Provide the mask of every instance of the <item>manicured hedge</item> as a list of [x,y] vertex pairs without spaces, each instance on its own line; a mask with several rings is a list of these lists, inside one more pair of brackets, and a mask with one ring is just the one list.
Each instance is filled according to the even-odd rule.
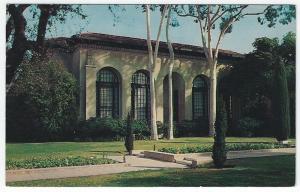
[[[251,150],[268,149],[282,148],[286,147],[290,147],[290,145],[289,144],[283,145],[275,143],[227,143],[226,146],[226,150],[229,151]],[[211,152],[212,152],[213,146],[212,144],[205,144],[203,145],[202,145],[190,147],[172,148],[162,148],[158,150],[158,151],[176,154],[194,153]]]
[[39,168],[56,167],[75,166],[90,165],[105,164],[109,164],[116,163],[116,161],[109,159],[105,158],[89,157],[91,158],[76,156],[78,157],[67,157],[63,158],[59,157],[36,158],[29,159],[23,160],[7,160],[6,163],[6,168],[7,170],[16,169],[22,169],[20,168],[26,169]]

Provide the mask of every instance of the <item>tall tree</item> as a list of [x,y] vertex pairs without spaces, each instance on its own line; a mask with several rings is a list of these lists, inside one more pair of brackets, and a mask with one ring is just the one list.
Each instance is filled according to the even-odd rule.
[[[255,12],[249,11],[249,5],[178,5],[174,8],[178,15],[184,17],[189,17],[193,18],[195,22],[199,24],[200,30],[200,35],[202,42],[203,50],[205,54],[210,71],[210,91],[209,95],[210,99],[209,126],[209,135],[213,136],[215,131],[214,129],[214,125],[216,118],[216,100],[217,78],[217,69],[219,48],[224,36],[232,31],[232,27],[235,22],[239,21],[243,18],[247,16],[257,16],[262,15],[262,17],[258,17],[258,22],[262,24],[267,23],[269,27],[272,27],[278,22],[282,24],[287,24],[292,21],[295,17],[296,13],[294,5],[281,5],[267,6],[261,11]],[[216,24],[219,24],[219,28],[220,30],[216,40],[215,46],[213,46],[213,40],[212,31],[216,28]]]
[[[6,24],[6,40],[7,44],[11,44],[11,48],[7,48],[6,67],[7,70],[6,75],[7,92],[9,91],[11,86],[12,86],[13,80],[17,78],[17,70],[19,66],[22,62],[24,58],[26,51],[31,51],[32,55],[36,56],[40,56],[44,54],[46,50],[44,44],[47,30],[49,30],[54,27],[55,22],[59,22],[64,23],[68,15],[72,16],[77,15],[84,19],[87,16],[82,13],[81,5],[59,4],[40,4],[36,5],[30,4],[8,4],[7,7],[7,13],[9,17]],[[33,19],[36,19],[38,24],[33,28],[37,27],[37,30],[33,29],[29,29],[30,27],[27,22],[27,18],[25,17],[24,12],[29,9],[32,13]],[[35,38],[31,39],[26,32],[26,31],[30,31],[35,34],[31,34],[29,35]]]
[[[169,95],[169,108],[168,125],[168,139],[173,139],[173,89],[172,76],[174,64],[174,52],[171,41],[169,37],[169,31],[171,15],[171,11],[172,11],[171,7],[170,7],[168,11],[167,21],[166,28],[166,38],[169,51],[170,55],[169,65],[168,76],[168,85],[169,91],[168,89]],[[173,5],[169,5],[171,6]]]
[[158,54],[158,50],[160,41],[160,37],[161,31],[165,16],[166,11],[168,7],[167,5],[163,7],[162,15],[161,15],[159,27],[155,43],[155,49],[153,53],[153,50],[151,40],[151,29],[150,31],[151,26],[150,11],[150,7],[149,5],[145,5],[146,12],[147,34],[147,42],[149,58],[148,65],[148,69],[150,77],[150,93],[151,113],[151,139],[156,140],[158,140],[158,135],[156,121],[156,101],[155,96],[156,98],[155,89],[155,80],[154,71],[156,64]]
[[273,104],[274,108],[276,132],[275,136],[278,141],[284,141],[288,139],[290,135],[290,115],[289,102],[289,98],[287,80],[285,67],[280,57],[277,57],[275,64],[274,85]]

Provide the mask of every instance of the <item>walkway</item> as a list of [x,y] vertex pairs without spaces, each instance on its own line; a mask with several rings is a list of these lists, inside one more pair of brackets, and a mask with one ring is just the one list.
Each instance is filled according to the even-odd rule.
[[[109,164],[97,165],[79,166],[67,167],[61,167],[45,168],[33,169],[11,170],[6,171],[6,182],[20,181],[33,180],[48,179],[63,178],[72,177],[89,176],[110,174],[126,172],[137,171],[149,169],[156,170],[154,169],[171,168],[188,168],[187,166],[175,163],[170,162],[166,162],[155,160],[143,158],[135,156],[126,156],[126,163]],[[113,156],[108,158],[123,162],[123,156]]]
[[[33,169],[11,170],[6,171],[6,182],[19,181],[33,180],[46,179],[63,178],[72,177],[89,176],[110,174],[150,169],[152,170],[166,168],[188,168],[188,166],[176,163],[159,161],[159,160],[148,159],[137,156],[127,156],[126,159],[126,163],[109,164],[99,165],[80,166],[72,167],[61,167],[49,168]],[[241,151],[228,152],[228,159],[269,156],[288,155],[295,154],[296,148],[283,148],[281,149],[267,149],[263,150]],[[199,153],[197,154],[182,154],[176,155],[176,159],[182,159],[185,157],[193,158],[202,163],[206,163],[211,161],[211,153]],[[108,158],[121,162],[123,161],[123,156],[112,156]]]

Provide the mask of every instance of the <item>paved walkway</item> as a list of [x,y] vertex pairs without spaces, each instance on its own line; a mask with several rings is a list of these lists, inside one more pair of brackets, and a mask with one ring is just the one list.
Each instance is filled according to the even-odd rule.
[[[33,169],[11,170],[6,171],[6,182],[18,181],[35,180],[44,179],[65,178],[70,177],[89,176],[110,174],[150,169],[154,170],[164,168],[188,168],[188,166],[176,163],[159,161],[159,160],[148,159],[136,156],[126,156],[126,163],[95,165],[84,166],[68,167],[43,168],[39,169]],[[236,151],[228,153],[228,159],[269,156],[286,155],[295,154],[296,148],[283,148],[281,149],[253,150],[254,151]],[[195,154],[184,154],[176,155],[176,159],[187,157],[194,158],[201,163],[205,163],[211,161],[211,153],[201,153]],[[109,158],[116,160],[116,161],[123,162],[123,156],[110,156]]]
[[[143,158],[135,156],[126,156],[126,163],[109,164],[97,165],[81,166],[67,167],[61,167],[45,168],[33,169],[11,170],[6,171],[6,182],[20,181],[33,180],[47,179],[64,178],[70,177],[89,176],[110,174],[117,173],[136,171],[144,170],[149,169],[156,170],[154,169],[171,168],[188,168],[187,166],[175,163],[170,162],[166,162],[150,159]],[[112,156],[108,158],[123,162],[123,156]]]
[[[227,159],[236,159],[243,158],[260,157],[269,156],[288,155],[295,154],[296,152],[296,148],[280,148],[278,149],[271,149],[253,150],[233,151],[228,152],[227,155]],[[197,160],[198,165],[199,164],[203,164],[207,163],[212,162],[212,158],[211,157],[212,153],[210,152],[206,152],[208,153],[200,153],[180,154],[176,154],[175,159],[178,160],[182,160],[185,158],[191,158]]]

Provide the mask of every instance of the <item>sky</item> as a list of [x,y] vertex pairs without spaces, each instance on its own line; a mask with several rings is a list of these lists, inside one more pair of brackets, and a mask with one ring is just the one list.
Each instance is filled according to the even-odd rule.
[[[108,9],[108,5],[82,5],[83,11],[87,16],[87,20],[83,20],[77,17],[73,18],[67,18],[66,24],[58,24],[55,31],[47,34],[47,37],[56,37],[61,36],[70,37],[70,36],[80,32],[91,32],[108,34],[140,38],[146,39],[146,18],[144,13],[136,9],[135,5],[123,5],[126,10],[122,12],[121,8],[117,15],[121,17],[116,23],[114,20],[112,14]],[[294,21],[287,25],[277,24],[274,28],[269,28],[265,25],[260,25],[257,21],[257,16],[249,16],[234,24],[232,33],[226,35],[221,44],[220,48],[235,51],[241,53],[248,53],[253,50],[252,44],[256,38],[265,36],[270,38],[277,37],[281,39],[287,32],[291,31],[296,32],[296,22]],[[201,40],[199,24],[194,23],[192,18],[179,18],[180,27],[172,27],[170,31],[170,38],[172,42],[194,45],[201,46]],[[151,26],[152,34],[151,38],[155,40],[160,18],[159,10],[151,13]],[[266,6],[262,5],[253,5],[249,7],[249,12],[261,10]],[[213,33],[213,40],[216,39],[219,31],[218,26]],[[161,36],[161,40],[166,41],[164,27]]]

